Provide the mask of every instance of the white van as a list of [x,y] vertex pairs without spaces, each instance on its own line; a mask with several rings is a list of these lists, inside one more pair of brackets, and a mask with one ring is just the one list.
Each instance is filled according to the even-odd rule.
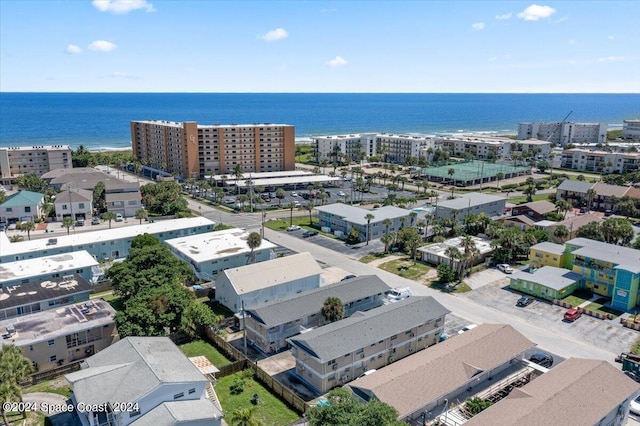
[[386,292],[386,297],[387,303],[392,303],[400,301],[406,299],[412,295],[410,288],[406,287],[404,288],[395,288],[390,290]]
[[124,218],[122,214],[121,213],[117,213],[116,216],[115,220],[116,222],[120,222],[124,220]]

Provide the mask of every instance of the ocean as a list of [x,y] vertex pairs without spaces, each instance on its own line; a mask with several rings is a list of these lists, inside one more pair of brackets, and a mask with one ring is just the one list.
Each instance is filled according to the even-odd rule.
[[405,94],[231,93],[13,93],[0,93],[0,146],[68,144],[74,149],[81,145],[93,150],[130,148],[130,120],[196,121],[201,124],[278,123],[296,125],[296,139],[301,142],[308,141],[310,136],[370,132],[379,132],[409,134],[429,134],[471,132],[515,134],[519,122],[534,121],[559,122],[571,112],[568,122],[607,122],[612,130],[621,128],[623,119],[640,119],[640,94]]

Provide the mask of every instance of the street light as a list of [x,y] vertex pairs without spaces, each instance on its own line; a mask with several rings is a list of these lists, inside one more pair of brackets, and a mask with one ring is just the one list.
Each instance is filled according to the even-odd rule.
[[262,213],[262,221],[261,234],[261,238],[265,239],[264,238],[264,233],[265,221],[267,213],[264,211],[264,207],[263,206]]

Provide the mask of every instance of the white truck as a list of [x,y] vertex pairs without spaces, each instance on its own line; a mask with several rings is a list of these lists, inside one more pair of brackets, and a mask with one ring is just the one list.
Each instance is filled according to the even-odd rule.
[[402,288],[398,287],[399,288],[394,288],[386,292],[386,303],[392,303],[400,301],[406,299],[412,295],[410,288],[406,287]]

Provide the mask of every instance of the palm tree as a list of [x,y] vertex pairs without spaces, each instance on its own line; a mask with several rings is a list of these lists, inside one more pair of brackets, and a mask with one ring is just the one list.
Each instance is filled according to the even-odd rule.
[[342,302],[339,298],[335,297],[328,297],[325,301],[321,310],[323,317],[329,322],[334,322],[340,320],[344,317],[344,307]]
[[452,246],[448,246],[444,253],[444,255],[450,259],[449,264],[450,269],[454,269],[453,265],[456,260],[460,259],[461,255],[461,254],[457,247]]
[[[235,177],[236,181],[237,181],[238,181],[244,177],[243,174],[243,168],[241,164],[236,164],[234,168],[233,174]],[[239,194],[240,188],[240,187],[236,182],[237,190],[237,194]]]
[[500,172],[496,174],[496,189],[500,189],[500,184],[499,186],[500,181],[504,179],[505,176],[504,173]]
[[[13,394],[13,397],[17,397],[20,402],[22,402],[22,397],[20,384],[27,381],[35,370],[30,360],[23,356],[21,350],[17,346],[11,345],[2,345],[0,352],[0,383],[2,387],[1,395],[6,396]],[[26,418],[25,412],[22,409],[23,418]],[[6,419],[5,415],[3,412],[3,419]],[[4,385],[9,383],[9,387]],[[11,387],[14,387],[12,391]]]
[[567,227],[563,225],[558,225],[553,231],[553,236],[560,240],[563,244],[570,235],[569,231]]
[[112,212],[107,212],[103,214],[103,219],[108,221],[109,225],[109,229],[111,229],[111,224],[112,220],[116,219],[116,214]]
[[381,222],[385,225],[385,234],[387,234],[389,233],[389,229],[393,222],[388,217]]
[[366,245],[368,245],[370,240],[370,224],[371,220],[375,218],[374,214],[368,213],[365,215],[365,219],[367,220],[367,234]]
[[429,188],[429,182],[425,180],[425,181],[422,182],[421,185],[423,187],[425,195],[426,195],[427,191]]
[[263,424],[258,420],[254,416],[255,407],[251,407],[247,408],[239,408],[234,410],[231,414],[229,418],[229,422],[231,426],[260,426]]
[[407,219],[406,217],[402,217],[399,219],[401,223],[401,229],[404,228],[404,227],[406,223]]
[[260,246],[262,241],[260,234],[256,232],[251,232],[253,233],[250,233],[247,239],[247,246],[249,247],[250,251],[247,261],[247,264],[255,262],[254,250]]
[[567,218],[566,217],[567,212],[571,209],[571,206],[569,202],[563,199],[558,199],[555,204],[557,208],[559,213],[564,213],[563,219]]
[[384,253],[388,253],[389,249],[389,247],[394,240],[395,240],[395,236],[394,233],[388,233],[384,235],[380,239],[385,245]]
[[591,189],[587,190],[586,194],[588,202],[587,207],[589,212],[590,210],[591,212],[591,203],[593,198],[597,195],[595,190],[593,188],[589,188]]
[[136,219],[139,219],[141,225],[143,219],[147,219],[148,217],[148,213],[146,209],[142,208],[138,210],[137,210],[134,215]]
[[282,200],[286,195],[286,194],[284,190],[285,189],[279,188],[276,191],[276,198],[278,198],[278,205],[281,206],[281,202]]
[[412,210],[409,214],[410,218],[410,225],[413,226],[416,218],[417,217],[417,213],[413,211]]
[[421,242],[420,238],[416,236],[415,238],[411,238],[407,241],[405,243],[406,246],[412,259],[414,264],[416,263],[416,258],[417,250],[420,246]]
[[451,196],[453,197],[455,186],[455,181],[453,178],[453,177],[455,173],[455,169],[451,168],[449,169],[448,170],[448,174],[451,178],[452,184],[452,192]]
[[532,202],[534,196],[536,192],[536,190],[535,186],[526,186],[528,187],[524,189],[522,193],[527,196],[527,202]]
[[28,239],[30,240],[30,232],[34,230],[35,230],[36,227],[34,223],[30,221],[27,222],[21,225],[21,230],[27,232]]
[[288,207],[290,210],[290,226],[292,226],[292,216],[293,210],[296,206],[295,203],[291,202],[292,203],[289,203]]
[[315,206],[313,200],[309,200],[307,204],[303,208],[309,212],[309,225],[311,225],[313,224],[312,217],[312,212]]
[[472,237],[466,234],[461,241],[462,253],[462,257],[460,265],[460,280],[464,277],[466,270],[468,267],[470,262],[480,254],[480,253]]
[[0,412],[2,415],[3,421],[5,426],[10,426],[10,424],[6,412],[7,410],[4,409],[5,403],[12,402],[18,402],[20,393],[20,387],[17,385],[9,381],[0,381]]
[[70,232],[70,228],[74,225],[75,221],[70,217],[64,217],[62,221],[62,226],[67,229],[67,230],[68,236]]

